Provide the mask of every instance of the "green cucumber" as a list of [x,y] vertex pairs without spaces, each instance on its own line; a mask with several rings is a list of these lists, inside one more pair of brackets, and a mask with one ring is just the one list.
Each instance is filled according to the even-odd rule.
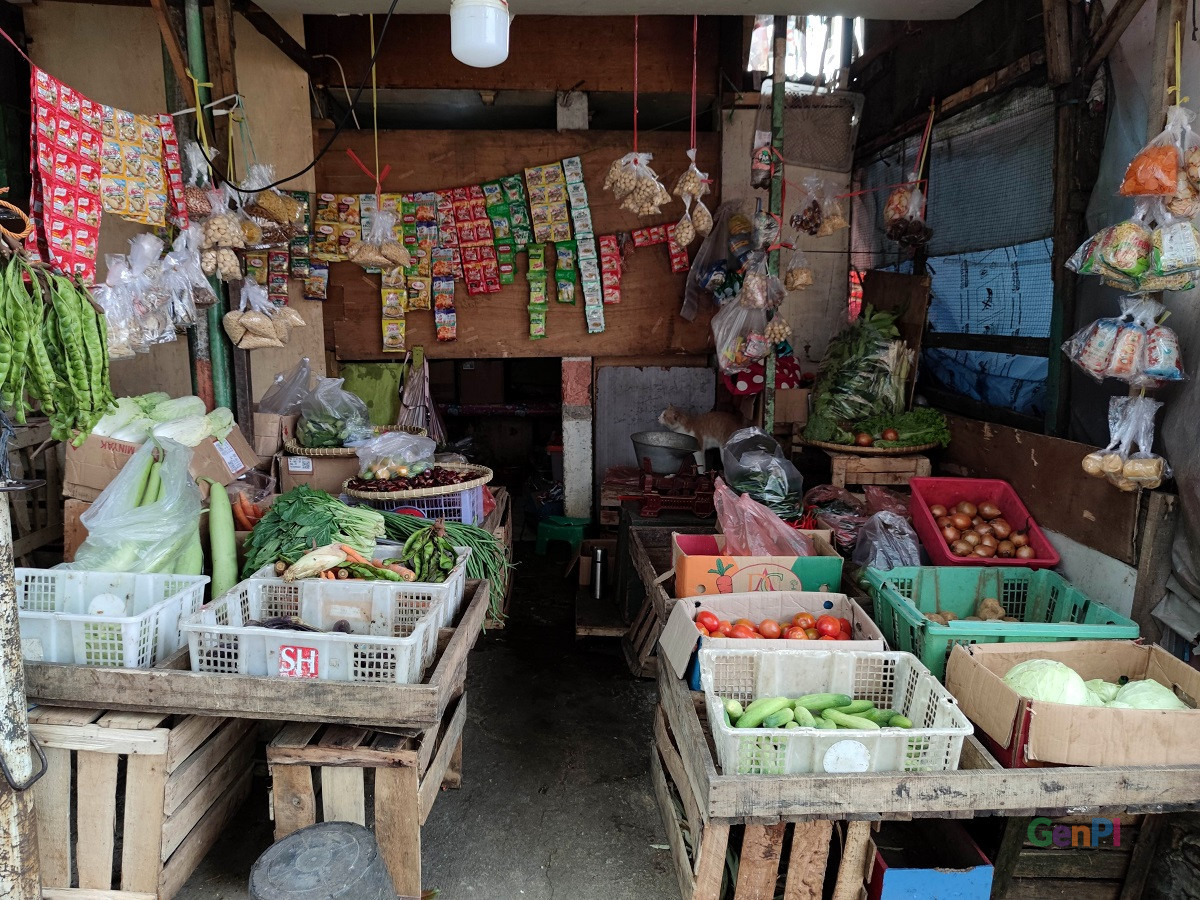
[[794,720],[789,722],[788,722],[783,726],[785,730],[799,729],[801,727],[799,723]]
[[851,696],[835,693],[817,693],[802,696],[794,701],[795,708],[802,707],[812,712],[820,712],[828,708],[834,708],[853,703]]
[[854,700],[848,704],[832,707],[837,711],[849,715],[859,715],[875,709],[875,705],[872,701],[863,699]]
[[735,720],[741,717],[745,711],[742,706],[738,701],[731,699],[727,699],[723,701],[725,710],[728,717]]
[[874,709],[864,712],[863,716],[870,719],[880,726],[888,725],[891,719],[897,715],[897,711],[890,709]]
[[814,720],[813,727],[823,730],[835,730],[837,727],[835,723],[828,719],[821,717],[816,717]]
[[775,697],[773,698],[761,698],[756,700],[747,707],[743,715],[736,720],[736,728],[752,728],[757,727],[768,717],[789,706],[789,700],[784,697]]
[[811,711],[802,706],[797,706],[794,711],[794,721],[801,727],[814,727],[815,719]]
[[910,729],[913,727],[913,723],[908,717],[897,714],[890,719],[888,723],[889,727],[896,727]]
[[794,720],[794,710],[785,706],[784,708],[766,718],[762,723],[762,727],[769,728],[782,728],[788,723]]
[[822,713],[823,717],[834,723],[838,727],[857,730],[879,730],[880,726],[873,721],[864,717],[847,714],[831,709],[827,709]]

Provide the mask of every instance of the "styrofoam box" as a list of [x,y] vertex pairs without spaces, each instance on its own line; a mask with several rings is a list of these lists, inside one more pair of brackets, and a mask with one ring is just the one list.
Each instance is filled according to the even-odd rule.
[[[15,576],[23,657],[28,660],[108,667],[148,668],[182,647],[187,639],[181,628],[182,621],[200,609],[208,577],[167,574],[114,573],[50,569],[16,568]],[[125,601],[127,616],[88,615],[88,608],[95,596],[111,593]]]
[[[718,758],[724,773],[761,775],[882,771],[943,771],[957,768],[964,738],[972,733],[972,726],[951,695],[913,655],[901,652],[709,650],[699,651],[701,681]],[[726,724],[722,700],[735,699],[745,705],[761,697],[796,697],[829,691],[875,702],[877,708],[891,708],[913,720],[913,729],[886,727],[878,730],[764,729],[738,729]]]
[[[419,588],[438,586],[396,582],[262,579],[250,578],[202,608],[185,623],[193,671],[275,677],[295,677],[337,681],[388,683],[417,683],[436,654],[437,632],[445,600]],[[319,632],[283,630],[253,624],[279,616],[299,618]],[[333,630],[340,622],[350,629],[350,634]]]
[[[424,600],[440,600],[439,618],[435,628],[450,626],[457,615],[465,593],[466,575],[466,563],[472,551],[467,547],[456,547],[457,563],[443,583],[419,582],[386,582],[401,589],[402,596],[417,602]],[[402,545],[393,543],[377,543],[374,558],[383,559],[399,557]],[[282,581],[274,572],[273,566],[265,566],[252,575],[253,579]]]

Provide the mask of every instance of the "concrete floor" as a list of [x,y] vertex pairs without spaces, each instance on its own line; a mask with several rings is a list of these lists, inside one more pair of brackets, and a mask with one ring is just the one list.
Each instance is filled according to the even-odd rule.
[[[574,580],[564,580],[562,556],[535,557],[530,544],[518,545],[519,568],[508,628],[481,638],[468,664],[468,719],[465,735],[462,789],[442,792],[422,831],[423,885],[447,900],[647,900],[672,897],[679,891],[647,773],[655,685],[630,678],[614,641],[576,643],[573,634]],[[177,900],[247,900],[248,869],[271,841],[271,825],[266,819],[265,791],[258,790],[179,895]]]

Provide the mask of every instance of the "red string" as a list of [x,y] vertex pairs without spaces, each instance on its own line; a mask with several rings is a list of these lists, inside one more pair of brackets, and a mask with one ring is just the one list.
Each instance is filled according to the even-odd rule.
[[32,66],[35,64],[32,61],[20,46],[0,27],[0,34],[18,53],[22,57]]
[[634,69],[633,92],[633,152],[636,154],[638,150],[638,32],[639,18],[636,14],[634,17]]
[[346,153],[358,166],[375,184],[375,191],[377,202],[381,194],[381,190],[382,182],[390,172],[390,164],[386,164],[380,173],[378,178],[362,161],[355,151],[351,148],[347,148]]
[[698,35],[698,15],[693,15],[693,49],[691,95],[691,116],[690,139],[690,148],[696,148],[697,84],[697,57]]

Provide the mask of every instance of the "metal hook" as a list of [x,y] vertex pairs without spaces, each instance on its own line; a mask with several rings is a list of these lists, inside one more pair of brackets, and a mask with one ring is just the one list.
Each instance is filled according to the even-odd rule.
[[18,783],[12,775],[4,758],[0,754],[0,771],[11,788],[17,792],[24,792],[34,785],[46,772],[48,768],[48,761],[43,749],[31,731],[27,736],[31,746],[38,756],[40,763],[40,769],[23,783]]

